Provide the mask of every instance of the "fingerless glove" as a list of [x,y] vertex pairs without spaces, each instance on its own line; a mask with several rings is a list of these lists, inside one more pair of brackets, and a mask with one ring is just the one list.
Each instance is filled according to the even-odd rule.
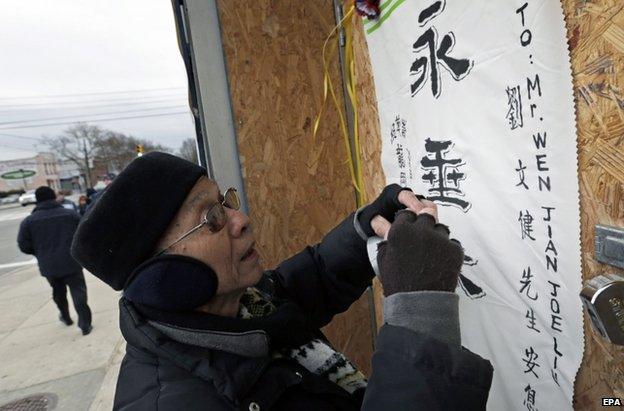
[[378,263],[385,297],[399,292],[422,291],[447,291],[454,292],[457,285],[459,273],[463,262],[463,249],[458,241],[449,239],[449,230],[447,226],[436,223],[434,217],[425,213],[418,215],[408,210],[398,211],[396,218],[389,231],[387,241],[381,242],[378,247]]
[[[371,226],[371,221],[376,215],[380,215],[390,222],[394,221],[395,215],[398,211],[406,208],[398,199],[399,193],[404,190],[412,191],[411,189],[395,184],[387,185],[379,196],[371,203],[361,210],[358,216],[358,221],[362,230],[366,235],[368,237],[374,236],[375,233]],[[416,196],[420,198],[425,198],[422,196]]]

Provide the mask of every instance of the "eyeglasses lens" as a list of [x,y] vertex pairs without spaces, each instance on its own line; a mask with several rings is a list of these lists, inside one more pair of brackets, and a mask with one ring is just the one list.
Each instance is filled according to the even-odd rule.
[[229,188],[226,192],[224,196],[224,205],[229,208],[231,209],[238,210],[240,207],[240,201],[236,191],[234,188]]
[[206,224],[211,232],[217,232],[221,230],[225,225],[227,221],[227,216],[225,210],[221,204],[216,204],[208,210],[206,214],[205,219]]

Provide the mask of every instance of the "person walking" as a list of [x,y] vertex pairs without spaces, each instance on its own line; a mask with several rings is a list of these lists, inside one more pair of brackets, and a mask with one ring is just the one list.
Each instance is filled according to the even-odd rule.
[[75,309],[78,314],[78,325],[84,336],[92,331],[92,318],[91,311],[87,303],[87,290],[82,268],[70,255],[71,241],[81,219],[75,211],[63,207],[56,199],[55,193],[50,187],[42,186],[35,191],[36,205],[32,213],[21,222],[17,240],[20,250],[24,253],[34,255],[37,259],[41,275],[46,278],[52,288],[53,298],[60,312],[59,319],[68,326],[73,324],[69,311],[67,296],[67,287],[69,287]]
[[58,191],[56,195],[56,201],[60,204],[66,209],[72,210],[78,212],[77,206],[74,202],[70,200],[65,197],[65,193],[61,191]]
[[79,198],[78,210],[77,210],[81,218],[82,217],[83,217],[87,210],[89,204],[89,200],[87,196],[82,194]]

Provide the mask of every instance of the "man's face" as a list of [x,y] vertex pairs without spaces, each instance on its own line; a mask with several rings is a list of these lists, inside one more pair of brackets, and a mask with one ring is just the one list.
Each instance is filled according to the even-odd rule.
[[[217,295],[237,293],[258,282],[262,273],[258,253],[254,250],[255,242],[248,216],[240,212],[226,207],[227,223],[220,231],[214,233],[205,225],[170,249],[170,253],[189,256],[204,262],[216,272],[219,283],[217,291]],[[176,216],[159,242],[157,249],[163,249],[201,222],[204,214],[211,207],[220,201],[219,189],[216,183],[206,177],[201,177],[187,196]]]

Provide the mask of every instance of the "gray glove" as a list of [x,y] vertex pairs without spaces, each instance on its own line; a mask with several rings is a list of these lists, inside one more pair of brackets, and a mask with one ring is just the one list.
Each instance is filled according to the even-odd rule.
[[402,210],[397,213],[395,220],[389,231],[387,240],[379,244],[377,257],[380,271],[380,279],[386,296],[401,292],[422,291],[445,291],[454,292],[464,257],[463,249],[458,241],[449,238],[450,233],[448,227],[442,224],[436,223],[434,217],[425,213],[418,215],[408,210]]

